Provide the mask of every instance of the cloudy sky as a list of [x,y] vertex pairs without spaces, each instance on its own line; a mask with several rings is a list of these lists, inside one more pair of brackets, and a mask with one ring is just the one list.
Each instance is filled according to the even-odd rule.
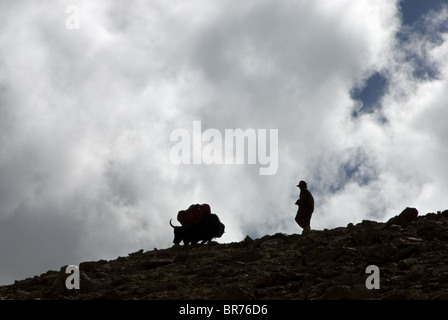
[[[448,209],[448,147],[448,6],[442,1],[395,0],[261,1],[160,0],[132,1],[12,1],[0,0],[0,285],[83,261],[116,258],[141,249],[170,248],[173,236],[168,220],[193,203],[209,203],[227,228],[219,242],[241,241],[247,234],[254,238],[279,232],[289,234],[302,232],[294,221],[299,180],[306,180],[317,202],[311,225],[315,229],[333,228],[367,219],[385,221],[409,206],[417,208],[421,214]],[[260,175],[261,164],[178,164],[171,158],[171,133],[178,128],[193,133],[193,121],[200,121],[202,130],[212,129],[224,133],[226,129],[278,130],[278,149],[266,147],[278,160],[278,170],[273,175]]]

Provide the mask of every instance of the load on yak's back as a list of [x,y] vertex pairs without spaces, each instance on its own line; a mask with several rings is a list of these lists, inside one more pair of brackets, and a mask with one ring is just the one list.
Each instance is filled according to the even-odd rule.
[[180,222],[181,226],[174,226],[170,219],[170,224],[174,229],[174,238],[173,243],[176,245],[183,241],[185,245],[192,244],[197,244],[200,240],[203,245],[206,241],[210,241],[214,238],[218,238],[222,236],[225,230],[225,226],[220,221],[218,216],[211,212],[211,207],[207,204],[193,204],[186,210],[182,210],[178,212],[177,219]]
[[188,226],[199,223],[200,222],[204,214],[211,214],[211,210],[210,205],[206,204],[193,204],[186,210],[182,210],[178,212],[177,219],[181,224],[183,226]]

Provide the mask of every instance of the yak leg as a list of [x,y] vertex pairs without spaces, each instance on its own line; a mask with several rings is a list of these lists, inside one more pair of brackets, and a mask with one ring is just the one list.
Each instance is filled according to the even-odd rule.
[[202,244],[205,244],[206,242],[210,243],[212,240],[212,238],[208,238],[210,239],[203,240]]

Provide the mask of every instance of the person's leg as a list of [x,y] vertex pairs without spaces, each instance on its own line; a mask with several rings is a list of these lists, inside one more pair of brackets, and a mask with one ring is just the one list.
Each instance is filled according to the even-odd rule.
[[313,211],[311,210],[306,210],[306,213],[304,215],[304,221],[305,227],[309,228],[310,230],[310,223]]

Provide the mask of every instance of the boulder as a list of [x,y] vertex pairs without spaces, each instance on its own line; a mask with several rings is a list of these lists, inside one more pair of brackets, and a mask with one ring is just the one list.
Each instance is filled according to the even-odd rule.
[[417,218],[418,214],[418,210],[415,208],[412,208],[408,207],[405,209],[398,215],[389,219],[386,224],[386,228],[387,227],[391,225],[397,225],[404,226],[406,225],[413,220]]

